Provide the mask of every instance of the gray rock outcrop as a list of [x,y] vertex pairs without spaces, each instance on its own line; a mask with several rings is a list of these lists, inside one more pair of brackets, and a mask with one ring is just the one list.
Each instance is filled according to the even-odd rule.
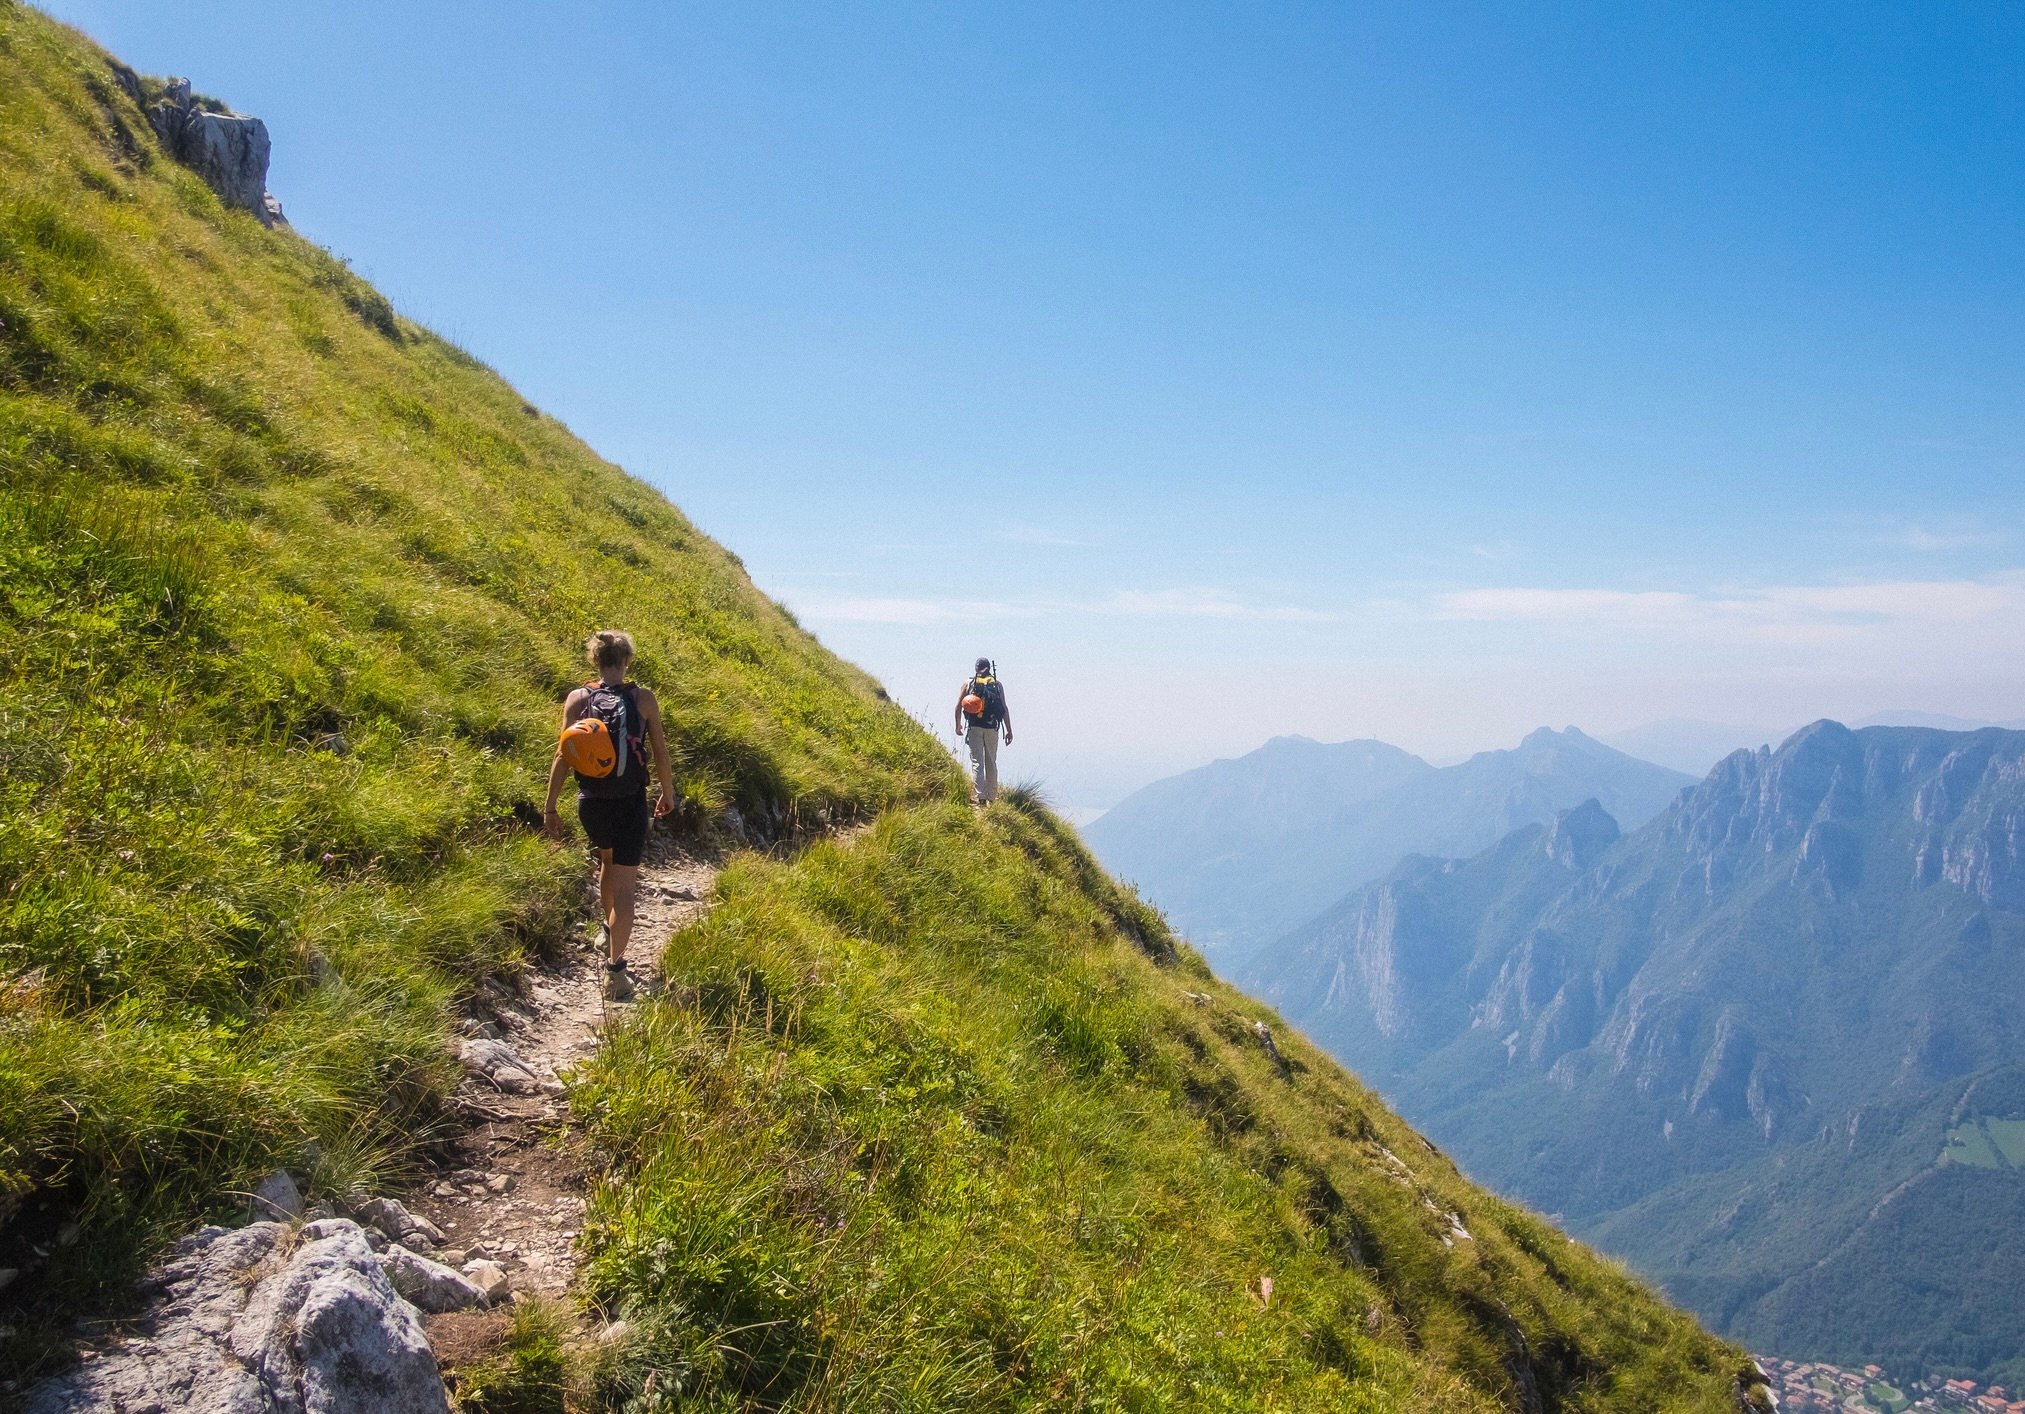
[[252,1216],[259,1219],[299,1222],[304,1215],[304,1202],[299,1188],[290,1174],[283,1170],[275,1170],[254,1187],[249,1195]]
[[489,1304],[486,1291],[472,1279],[449,1267],[424,1257],[396,1243],[379,1255],[380,1264],[393,1287],[402,1297],[421,1310],[432,1314],[473,1309]]
[[147,107],[147,117],[165,151],[204,180],[226,205],[251,212],[266,225],[286,224],[280,205],[265,189],[272,144],[262,119],[207,107],[193,97],[188,79],[168,79],[163,96]]
[[439,1247],[447,1240],[443,1230],[426,1218],[411,1212],[398,1200],[385,1197],[376,1197],[357,1202],[352,1209],[360,1221],[397,1243],[403,1243],[410,1247]]
[[282,1223],[257,1223],[234,1231],[208,1226],[181,1242],[169,1262],[148,1280],[154,1306],[138,1334],[70,1374],[39,1386],[26,1405],[27,1414],[83,1414],[87,1409],[125,1414],[338,1414],[369,1410],[382,1414],[449,1414],[448,1399],[417,1311],[396,1292],[357,1224],[336,1219],[311,1223],[298,1234]]
[[511,1294],[510,1278],[502,1265],[489,1259],[476,1259],[463,1264],[463,1274],[483,1293],[487,1304],[496,1304],[507,1299]]

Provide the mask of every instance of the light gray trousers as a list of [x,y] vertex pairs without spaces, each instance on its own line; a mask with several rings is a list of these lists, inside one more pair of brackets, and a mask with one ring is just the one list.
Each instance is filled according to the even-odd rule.
[[999,785],[996,758],[1000,740],[999,729],[973,724],[967,727],[965,739],[971,763],[975,791],[980,802],[989,803],[997,796]]

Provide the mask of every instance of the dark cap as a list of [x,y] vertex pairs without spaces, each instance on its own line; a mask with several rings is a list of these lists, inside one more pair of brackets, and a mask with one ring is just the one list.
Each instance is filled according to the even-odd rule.
[[980,657],[975,660],[974,671],[980,673],[985,673],[990,671],[992,666],[991,660],[987,657]]

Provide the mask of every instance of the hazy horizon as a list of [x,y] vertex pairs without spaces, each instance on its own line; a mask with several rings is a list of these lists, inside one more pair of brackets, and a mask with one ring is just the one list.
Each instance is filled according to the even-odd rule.
[[[1974,730],[1992,726],[2015,730],[2025,729],[2025,718],[1994,720],[1912,710],[1888,709],[1863,715],[1824,713],[1772,727],[1675,718],[1643,723],[1631,728],[1606,732],[1593,731],[1578,722],[1542,723],[1513,731],[1509,737],[1459,751],[1443,752],[1418,751],[1400,742],[1370,737],[1316,737],[1299,732],[1276,733],[1244,747],[1197,760],[1119,789],[1116,794],[1096,802],[1057,802],[1081,823],[1088,822],[1140,788],[1159,779],[1220,762],[1243,758],[1284,737],[1302,738],[1324,746],[1375,739],[1411,752],[1437,768],[1458,765],[1481,753],[1512,749],[1535,730],[1577,730],[1626,754],[1694,776],[1704,775],[1724,754],[1756,744],[1775,747],[1800,729],[1822,719],[1835,720],[1853,728],[1877,725],[1905,725],[1947,730]],[[1642,750],[1642,743],[1626,739],[1650,730],[1684,744],[1671,751]],[[1692,744],[1701,735],[1720,735],[1728,739],[1722,748],[1698,754]],[[1711,734],[1693,729],[1718,729]]]
[[675,501],[823,638],[939,729],[974,654],[1000,659],[1019,731],[1002,765],[1083,814],[1154,778],[1285,735],[1380,739],[1443,760],[1572,723],[1601,738],[1669,717],[1777,724],[1907,709],[2002,721],[2025,714],[2025,197],[2025,9],[1821,4],[1707,12],[1583,4],[1525,13],[1474,5],[993,11],[930,5],[860,11],[617,5],[578,12],[458,5],[152,7],[63,0],[48,7],[148,71],[181,74],[271,127],[274,189],[295,223]]

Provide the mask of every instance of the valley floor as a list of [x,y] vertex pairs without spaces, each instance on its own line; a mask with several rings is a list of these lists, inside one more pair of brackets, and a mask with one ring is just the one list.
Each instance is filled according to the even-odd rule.
[[2004,1386],[1982,1386],[1972,1380],[1939,1378],[1895,1385],[1876,1364],[1855,1371],[1824,1362],[1799,1362],[1759,1356],[1759,1365],[1769,1376],[1787,1414],[1916,1414],[1954,1414],[1955,1410],[1980,1414],[2025,1414],[2025,1398],[2016,1398]]

